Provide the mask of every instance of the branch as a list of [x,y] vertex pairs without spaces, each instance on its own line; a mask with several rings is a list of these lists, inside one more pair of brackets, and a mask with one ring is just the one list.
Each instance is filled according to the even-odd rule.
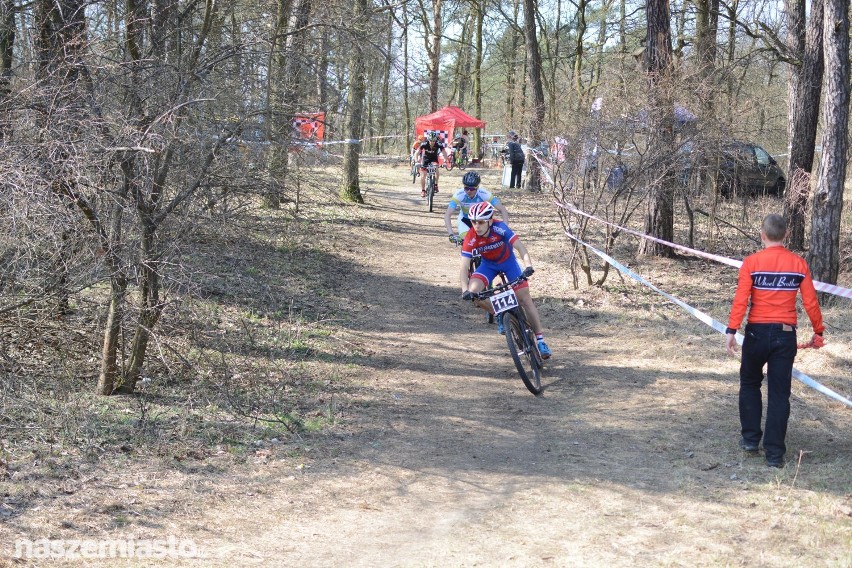
[[721,6],[724,6],[727,10],[726,14],[719,10],[718,16],[724,18],[733,23],[743,31],[747,36],[760,41],[765,45],[766,49],[772,53],[781,61],[796,66],[801,65],[801,59],[796,56],[778,35],[774,30],[761,21],[756,22],[757,27],[761,28],[763,33],[756,31],[747,23],[735,17],[733,19],[728,16],[732,13],[731,6],[724,2],[720,2]]

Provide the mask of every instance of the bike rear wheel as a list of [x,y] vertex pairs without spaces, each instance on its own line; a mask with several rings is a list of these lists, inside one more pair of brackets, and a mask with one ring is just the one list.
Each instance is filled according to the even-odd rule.
[[506,332],[506,338],[509,350],[520,376],[528,390],[537,396],[542,393],[541,380],[541,372],[542,364],[535,340],[535,336],[521,313],[514,309],[503,314],[503,321]]
[[416,163],[412,165],[411,175],[412,177],[412,184],[416,183],[416,180],[418,176],[418,167]]

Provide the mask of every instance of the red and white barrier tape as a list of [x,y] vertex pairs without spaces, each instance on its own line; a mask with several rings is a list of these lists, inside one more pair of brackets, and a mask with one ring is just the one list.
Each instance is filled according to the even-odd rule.
[[[698,319],[716,330],[722,334],[726,334],[726,326],[705,313],[661,290],[605,253],[586,243],[566,230],[566,235],[589,249],[621,272],[670,300]],[[804,384],[832,398],[852,407],[852,401],[820,383],[807,375],[794,368],[791,375]],[[742,334],[736,333],[737,344],[742,345],[743,339]]]
[[[672,248],[738,268],[742,265],[742,261],[701,251],[673,243],[612,223],[580,210],[573,205],[556,202],[558,206],[576,214],[581,215],[634,235]],[[814,286],[818,291],[846,298],[852,299],[852,289],[818,281],[814,281]],[[542,173],[546,176],[549,183],[554,184],[553,180],[547,171],[547,167],[551,167],[538,157],[537,153],[533,152],[532,154],[542,167]]]

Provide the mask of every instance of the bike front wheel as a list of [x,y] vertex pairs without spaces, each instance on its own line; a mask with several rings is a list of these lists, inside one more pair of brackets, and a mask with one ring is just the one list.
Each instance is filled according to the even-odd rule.
[[542,394],[541,379],[541,372],[542,364],[535,339],[534,333],[530,328],[525,318],[516,311],[512,310],[503,314],[507,342],[509,350],[520,376],[528,390],[536,395]]
[[427,183],[427,200],[428,210],[430,213],[433,212],[434,192],[434,187],[435,183],[433,178],[430,178]]

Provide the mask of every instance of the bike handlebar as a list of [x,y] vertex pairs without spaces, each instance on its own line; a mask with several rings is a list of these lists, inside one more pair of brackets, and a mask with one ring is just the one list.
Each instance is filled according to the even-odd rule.
[[522,275],[510,282],[498,284],[481,292],[475,293],[471,293],[471,301],[482,300],[492,296],[496,295],[516,286],[521,283],[529,279]]

